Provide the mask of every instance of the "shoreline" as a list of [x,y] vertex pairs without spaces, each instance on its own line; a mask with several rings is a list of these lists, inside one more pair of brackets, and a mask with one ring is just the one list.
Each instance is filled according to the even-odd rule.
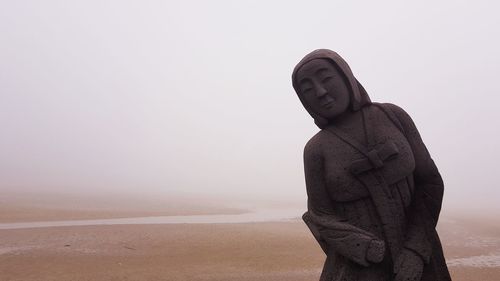
[[242,210],[242,213],[218,214],[190,215],[155,216],[137,217],[115,218],[87,220],[65,220],[43,221],[20,222],[6,223],[0,223],[0,230],[27,229],[59,227],[89,226],[131,225],[172,224],[221,224],[244,223],[272,222],[293,221],[300,221],[302,216],[303,210],[293,209],[270,209],[266,210]]
[[202,198],[190,198],[185,195],[179,195],[161,196],[149,194],[138,195],[130,194],[120,194],[92,195],[52,193],[17,193],[16,192],[0,192],[0,223],[34,222],[40,221],[82,220],[105,219],[113,219],[139,217],[187,215],[232,214],[241,214],[248,211],[244,208],[237,207],[212,200],[206,200]]

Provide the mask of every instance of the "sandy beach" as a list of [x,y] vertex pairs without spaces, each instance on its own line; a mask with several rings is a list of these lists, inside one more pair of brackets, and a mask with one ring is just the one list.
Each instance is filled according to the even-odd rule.
[[[236,280],[279,280],[295,281],[318,280],[325,257],[306,227],[299,219],[282,222],[242,223],[228,224],[180,224],[79,226],[0,230],[0,280],[18,281],[149,280],[196,280],[213,281]],[[467,217],[449,215],[442,218],[438,228],[453,278],[457,281],[491,281],[500,279],[500,227],[490,219],[471,216]],[[116,213],[99,213],[97,209],[84,215],[80,213],[51,212],[45,213],[40,209],[24,207],[26,211],[21,219],[15,209],[2,208],[2,222],[27,221],[29,213],[38,213],[37,218],[50,219],[106,218],[128,214],[142,216],[155,213],[146,208],[141,211],[116,208]],[[237,213],[236,209],[191,208],[187,214],[200,213],[207,210],[211,213]],[[166,209],[157,211],[164,215],[169,215]]]

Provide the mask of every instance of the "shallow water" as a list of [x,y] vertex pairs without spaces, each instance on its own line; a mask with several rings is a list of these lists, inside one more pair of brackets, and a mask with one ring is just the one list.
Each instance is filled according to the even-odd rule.
[[486,267],[500,267],[500,255],[496,254],[492,254],[490,255],[483,255],[467,257],[463,258],[459,258],[447,260],[447,264],[451,267],[458,266],[481,267],[479,268]]
[[295,220],[299,220],[305,210],[298,209],[267,209],[263,210],[256,210],[240,214],[214,215],[196,215],[174,216],[135,217],[131,218],[100,219],[88,220],[75,220],[53,221],[22,222],[16,223],[0,223],[0,230],[15,229],[37,228],[75,226],[115,225],[162,224],[196,224],[219,223],[241,223],[264,222],[269,222]]

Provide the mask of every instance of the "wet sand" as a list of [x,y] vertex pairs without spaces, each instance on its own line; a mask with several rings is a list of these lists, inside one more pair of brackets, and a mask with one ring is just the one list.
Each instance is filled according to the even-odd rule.
[[[228,224],[188,224],[142,225],[80,226],[27,229],[0,230],[0,280],[23,281],[143,280],[204,280],[216,281],[279,280],[295,281],[318,280],[325,256],[302,221],[284,222],[271,222]],[[487,281],[500,280],[500,228],[494,217],[488,218],[481,216],[447,216],[442,218],[438,228],[454,281]],[[56,215],[52,215],[52,219],[62,219]],[[145,212],[137,212],[138,217]],[[3,217],[13,217],[4,213]]]
[[217,224],[197,225],[193,224],[165,225],[113,226],[51,228],[26,230],[1,230],[0,269],[3,276],[2,280],[313,280],[319,277],[318,267],[322,262],[322,254],[301,223],[288,222],[283,223],[235,224]]

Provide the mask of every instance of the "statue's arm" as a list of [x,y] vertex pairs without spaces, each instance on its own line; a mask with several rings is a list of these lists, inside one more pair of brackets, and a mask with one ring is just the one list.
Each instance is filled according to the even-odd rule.
[[402,109],[391,104],[392,111],[396,114],[402,125],[409,143],[412,149],[416,166],[413,174],[415,185],[407,233],[407,238],[405,247],[410,249],[417,253],[423,258],[424,262],[428,262],[432,253],[432,245],[430,241],[431,233],[436,226],[440,212],[442,203],[444,188],[443,180],[422,139],[411,117]]
[[322,154],[317,152],[317,147],[312,146],[308,143],[304,151],[304,161],[306,185],[308,200],[308,221],[305,223],[313,223],[316,231],[316,235],[319,233],[318,241],[322,241],[326,242],[327,248],[361,265],[368,266],[370,262],[375,263],[382,261],[385,251],[385,242],[379,239],[371,233],[354,226],[336,214],[333,208],[333,203],[329,196],[324,179],[324,168]]

